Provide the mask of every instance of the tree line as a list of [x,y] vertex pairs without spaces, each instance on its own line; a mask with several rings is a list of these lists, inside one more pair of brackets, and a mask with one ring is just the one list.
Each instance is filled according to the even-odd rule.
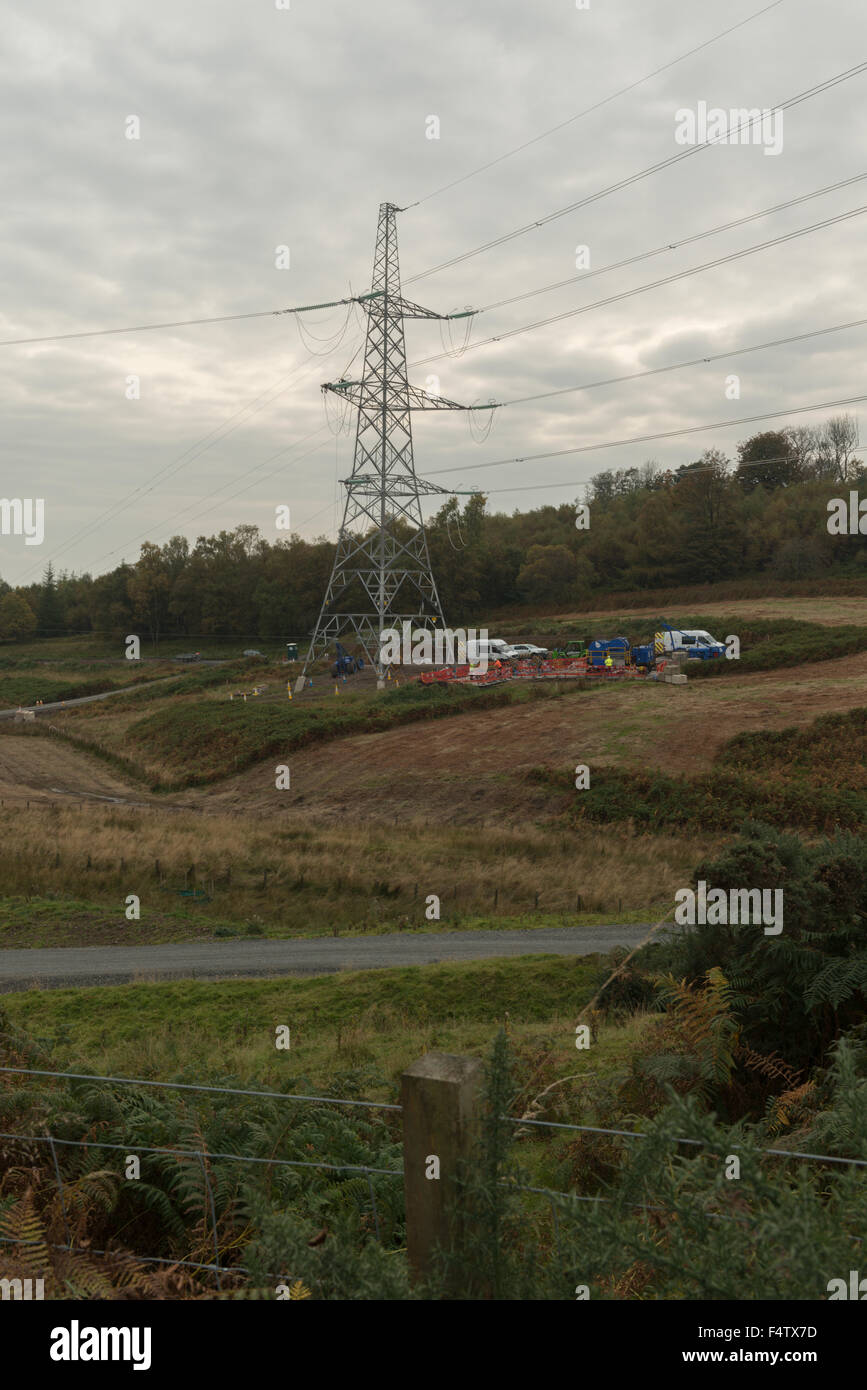
[[[817,426],[795,426],[757,433],[739,445],[735,461],[713,447],[678,469],[664,470],[652,460],[635,467],[600,472],[590,480],[584,497],[523,512],[488,512],[485,494],[472,494],[462,506],[454,496],[445,501],[426,527],[432,565],[447,621],[457,626],[513,605],[580,604],[605,591],[653,589],[759,575],[785,581],[835,574],[867,578],[867,547],[862,536],[831,536],[827,527],[827,502],[841,490],[867,486],[867,469],[858,456],[858,422],[844,414]],[[162,546],[145,541],[138,559],[98,576],[46,570],[41,582],[12,589],[0,579],[0,639],[94,632],[116,637],[144,629],[150,638],[234,635],[251,639],[304,639],[314,625],[334,562],[335,543],[323,538],[305,540],[295,534],[271,543],[249,524],[195,541],[177,535]],[[353,606],[364,598],[347,588],[340,606]],[[396,518],[391,526],[398,540],[412,533]],[[589,525],[577,525],[579,503],[588,505]]]

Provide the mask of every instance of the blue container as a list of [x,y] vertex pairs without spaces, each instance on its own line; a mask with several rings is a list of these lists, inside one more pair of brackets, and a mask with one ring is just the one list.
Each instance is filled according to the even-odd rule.
[[625,658],[629,650],[629,643],[627,639],[622,637],[594,639],[589,643],[588,652],[590,664],[594,666],[603,666],[608,654],[620,654]]

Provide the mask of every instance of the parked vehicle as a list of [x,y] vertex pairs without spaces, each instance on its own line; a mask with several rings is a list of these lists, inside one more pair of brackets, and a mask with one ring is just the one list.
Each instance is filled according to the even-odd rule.
[[488,665],[493,665],[497,660],[504,661],[517,659],[517,652],[502,639],[480,639],[466,641],[466,656],[468,664],[473,665],[486,661]]
[[582,640],[574,640],[550,649],[549,655],[556,658],[586,658],[589,638]]
[[363,667],[363,659],[352,656],[339,641],[335,641],[335,646],[338,657],[331,667],[331,676],[335,680],[342,676],[350,676]]
[[685,652],[688,659],[708,660],[722,658],[725,654],[725,645],[719,642],[705,630],[680,630],[671,628],[668,624],[664,624],[661,630],[656,633],[655,638],[657,652],[661,650],[665,653]]
[[548,649],[527,643],[512,644],[511,650],[519,659],[536,658],[544,659],[548,657],[549,653]]

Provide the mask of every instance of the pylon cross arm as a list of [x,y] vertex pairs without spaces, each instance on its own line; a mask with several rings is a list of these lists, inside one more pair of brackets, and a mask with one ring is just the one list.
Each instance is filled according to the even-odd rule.
[[[412,410],[450,409],[463,410],[472,408],[444,397],[430,393],[408,384],[406,388],[407,392],[407,407]],[[330,391],[357,406],[368,405],[376,399],[367,384],[361,381],[341,381],[333,383],[323,383],[321,389],[325,391]]]
[[410,409],[455,409],[462,410],[468,408],[463,405],[441,396],[428,393],[408,384],[409,402]]
[[[447,314],[441,314],[409,301],[401,296],[399,300],[399,311],[404,318],[424,319],[447,320],[455,318],[461,318],[474,315],[479,311],[473,310],[465,310],[457,313]],[[389,312],[394,301],[390,296],[389,301]]]

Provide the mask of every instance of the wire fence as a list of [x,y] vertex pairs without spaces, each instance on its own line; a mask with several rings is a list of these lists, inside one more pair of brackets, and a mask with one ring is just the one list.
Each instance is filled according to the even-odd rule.
[[[403,1168],[391,1169],[351,1163],[331,1163],[324,1160],[294,1160],[200,1149],[187,1149],[146,1145],[136,1142],[124,1144],[98,1140],[70,1140],[53,1135],[0,1131],[0,1138],[49,1145],[67,1238],[64,1245],[53,1244],[50,1248],[66,1252],[132,1259],[139,1262],[185,1267],[215,1274],[218,1289],[222,1288],[221,1276],[250,1272],[246,1266],[221,1264],[218,1219],[206,1160],[221,1160],[274,1168],[288,1168],[365,1174],[377,1240],[383,1239],[372,1176],[403,1179]],[[181,1160],[197,1159],[201,1166],[210,1215],[215,1252],[214,1263],[153,1256],[97,1250],[91,1246],[77,1248],[72,1241],[66,1211],[64,1184],[56,1151],[57,1144],[63,1147],[165,1155]],[[369,1110],[400,1111],[402,1107],[393,1103],[335,1097],[216,1086],[200,1083],[187,1083],[3,1066],[0,1073],[71,1081],[78,1081],[262,1099],[312,1103]],[[0,1236],[0,1242],[28,1245],[41,1243]],[[273,1274],[268,1276],[283,1280],[289,1277]]]
[[[66,1080],[77,1080],[278,1100],[305,1102],[347,1107],[401,1112],[403,1107],[395,1103],[253,1089],[222,1087],[200,1083],[185,1083],[49,1070],[0,1066],[0,1073],[27,1075]],[[543,1127],[637,1139],[648,1138],[647,1132],[546,1120],[527,1117],[503,1116],[510,1124]],[[768,1155],[822,1162],[867,1167],[867,1159],[834,1156],[786,1149],[762,1148],[758,1152]],[[686,1137],[676,1137],[674,1143],[707,1147],[709,1141]],[[733,1144],[730,1148],[743,1149],[743,1145]],[[223,1155],[236,1158],[244,1156]]]
[[[73,1254],[89,1254],[111,1259],[189,1269],[215,1276],[218,1291],[222,1289],[222,1277],[251,1273],[247,1266],[221,1263],[218,1217],[208,1167],[210,1159],[280,1169],[301,1169],[365,1175],[376,1237],[382,1241],[382,1230],[372,1177],[404,1179],[404,1168],[386,1168],[362,1164],[258,1156],[204,1149],[117,1143],[101,1140],[72,1140],[48,1133],[34,1134],[0,1131],[0,1139],[49,1145],[67,1241],[63,1244],[51,1244],[49,1248]],[[194,1160],[200,1163],[214,1246],[214,1262],[97,1249],[73,1243],[66,1205],[66,1190],[57,1153],[57,1147],[167,1156],[183,1161]],[[75,1081],[331,1106],[370,1111],[402,1112],[403,1107],[396,1103],[243,1088],[20,1067],[0,1066],[0,1073],[65,1081]],[[519,1128],[530,1127],[639,1140],[651,1137],[643,1131],[504,1115],[503,1120]],[[561,1247],[557,1204],[576,1201],[610,1205],[615,1199],[524,1184],[506,1177],[502,1184],[511,1190],[546,1197],[550,1205],[555,1241]],[[861,1168],[867,1167],[867,1159],[847,1157],[776,1148],[760,1148],[760,1155]],[[709,1140],[678,1136],[672,1140],[675,1144],[711,1148]],[[0,1244],[41,1245],[40,1241],[0,1235]],[[626,1202],[630,1208],[663,1213],[668,1209],[651,1203]],[[743,1219],[707,1211],[708,1219],[734,1221]],[[268,1273],[268,1277],[286,1281],[291,1276]],[[728,1150],[745,1149],[744,1145],[730,1144]],[[861,1237],[851,1237],[860,1245]]]
[[[185,1266],[216,1273],[218,1289],[222,1287],[220,1275],[224,1274],[249,1273],[245,1266],[224,1266],[219,1263],[220,1249],[218,1222],[212,1187],[205,1160],[216,1159],[284,1168],[309,1168],[326,1171],[364,1173],[367,1179],[377,1239],[381,1239],[381,1229],[371,1175],[403,1178],[403,1169],[387,1169],[355,1164],[334,1164],[322,1161],[287,1160],[273,1157],[263,1158],[251,1155],[241,1155],[210,1150],[181,1149],[143,1145],[139,1143],[122,1144],[91,1140],[68,1140],[49,1134],[40,1135],[0,1132],[0,1138],[17,1140],[23,1143],[45,1143],[50,1145],[67,1237],[67,1243],[51,1247],[71,1253],[111,1255],[119,1252],[97,1251],[90,1246],[78,1248],[73,1244],[66,1214],[65,1189],[56,1154],[56,1145],[79,1148],[165,1155],[180,1159],[195,1158],[200,1161],[209,1205],[215,1250],[215,1263],[211,1264],[150,1256],[132,1256],[135,1260]],[[19,1241],[12,1237],[0,1237],[3,1242],[30,1245],[36,1245],[39,1241]],[[289,1277],[273,1275],[276,1279]]]
[[[36,876],[54,871],[87,875],[95,890],[134,881],[143,885],[153,880],[161,890],[184,897],[188,904],[200,905],[236,894],[256,894],[266,890],[284,894],[341,895],[346,880],[339,874],[326,879],[313,878],[307,865],[296,869],[277,862],[218,864],[203,862],[184,865],[125,857],[107,858],[85,849],[66,854],[56,845],[48,850],[31,851],[24,862],[18,849],[0,852],[32,897],[43,897]],[[637,915],[638,909],[621,895],[607,899],[601,894],[563,885],[547,885],[541,890],[529,887],[481,887],[471,880],[455,877],[449,882],[391,882],[379,877],[361,881],[353,873],[347,880],[354,894],[390,904],[395,915],[417,913],[420,926],[432,927],[442,919],[431,921],[423,916],[429,891],[436,892],[443,921],[457,921],[482,911],[507,919],[537,912],[553,914]],[[157,817],[167,814],[212,815],[203,804],[149,804],[94,794],[84,802],[76,798],[62,801],[40,798],[0,798],[0,811],[61,809],[75,811],[129,812]],[[342,925],[335,920],[332,935],[353,934],[358,929],[345,920]],[[249,811],[219,810],[219,816],[249,822]],[[406,829],[407,822],[399,814],[382,814],[381,821]],[[246,934],[239,925],[237,935]]]

